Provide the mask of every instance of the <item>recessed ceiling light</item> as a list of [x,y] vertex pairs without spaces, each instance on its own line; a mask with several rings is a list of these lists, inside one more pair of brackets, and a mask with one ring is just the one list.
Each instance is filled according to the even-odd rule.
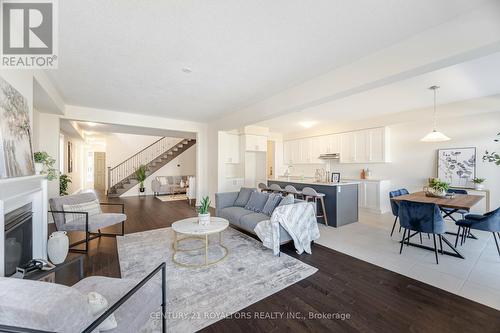
[[317,124],[317,121],[303,121],[299,123],[302,127],[306,128],[310,128]]
[[182,68],[182,71],[187,74],[188,74],[192,73],[192,69],[187,67],[183,67],[185,68]]

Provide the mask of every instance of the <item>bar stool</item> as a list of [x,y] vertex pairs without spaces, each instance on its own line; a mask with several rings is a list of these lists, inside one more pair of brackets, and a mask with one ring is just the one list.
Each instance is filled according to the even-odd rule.
[[310,187],[306,187],[302,189],[302,194],[305,200],[308,201],[312,201],[314,202],[316,207],[316,212],[317,210],[317,206],[318,200],[321,204],[322,211],[322,215],[318,215],[318,212],[316,216],[318,218],[323,218],[325,222],[325,225],[329,226],[328,225],[327,214],[326,212],[324,200],[325,195],[326,194],[317,192],[316,190]]
[[302,191],[297,190],[294,186],[290,185],[286,185],[284,189],[285,192],[291,194],[296,198],[301,197],[299,198],[303,198],[303,196]]
[[261,192],[269,192],[270,190],[267,186],[267,185],[263,183],[259,183],[258,185],[258,189],[259,188]]
[[278,184],[272,184],[269,186],[269,190],[273,192],[274,193],[282,193],[284,192],[284,188],[283,190]]

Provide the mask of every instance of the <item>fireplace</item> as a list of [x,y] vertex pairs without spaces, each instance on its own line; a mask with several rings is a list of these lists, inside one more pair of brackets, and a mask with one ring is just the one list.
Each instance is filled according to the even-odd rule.
[[5,251],[4,272],[5,276],[10,276],[16,272],[16,268],[26,263],[33,258],[33,219],[32,204],[30,203],[16,209],[5,215],[5,227],[4,232],[5,238],[4,245]]

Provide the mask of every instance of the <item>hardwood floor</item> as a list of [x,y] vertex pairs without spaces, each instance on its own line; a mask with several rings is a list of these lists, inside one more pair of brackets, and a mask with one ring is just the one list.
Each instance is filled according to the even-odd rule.
[[[242,310],[231,318],[224,319],[204,329],[203,332],[284,332],[321,332],[325,331],[356,332],[500,332],[500,311],[490,308],[453,294],[319,245],[314,244],[312,255],[297,255],[292,246],[283,246],[284,252],[319,269],[317,273],[273,295]],[[175,221],[182,218],[196,215],[195,210],[184,201],[170,202],[162,202],[152,197],[104,199],[102,201],[124,202],[127,216],[126,233],[168,227]],[[92,241],[90,249],[85,261],[85,275],[120,276],[115,238],[104,238]],[[327,318],[336,314],[350,315],[349,319],[342,320]],[[74,283],[74,278],[63,276],[58,282],[68,284]],[[324,316],[318,319],[309,319],[309,315]],[[287,316],[298,316],[299,319],[288,319]]]

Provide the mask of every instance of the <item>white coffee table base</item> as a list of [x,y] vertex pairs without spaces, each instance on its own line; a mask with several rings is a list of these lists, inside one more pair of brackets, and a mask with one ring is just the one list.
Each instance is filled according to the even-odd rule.
[[[227,248],[222,243],[222,232],[227,228],[228,224],[227,220],[216,218],[212,218],[214,224],[207,228],[213,230],[203,230],[206,228],[197,228],[195,224],[197,220],[195,217],[188,219],[176,222],[172,225],[174,232],[174,241],[172,245],[173,250],[172,261],[179,266],[190,268],[196,268],[209,266],[220,262],[226,258],[229,252]],[[200,264],[195,264],[178,261],[176,257],[180,252],[192,252],[201,250],[204,249],[204,263]],[[198,240],[203,241],[204,244],[200,247],[184,249],[179,249],[179,243],[186,240]],[[222,249],[224,254],[220,258],[213,260],[209,260],[208,255],[209,246],[218,246]],[[215,244],[209,244],[209,235],[214,234],[219,233],[219,241]],[[181,239],[178,234],[187,235]]]

